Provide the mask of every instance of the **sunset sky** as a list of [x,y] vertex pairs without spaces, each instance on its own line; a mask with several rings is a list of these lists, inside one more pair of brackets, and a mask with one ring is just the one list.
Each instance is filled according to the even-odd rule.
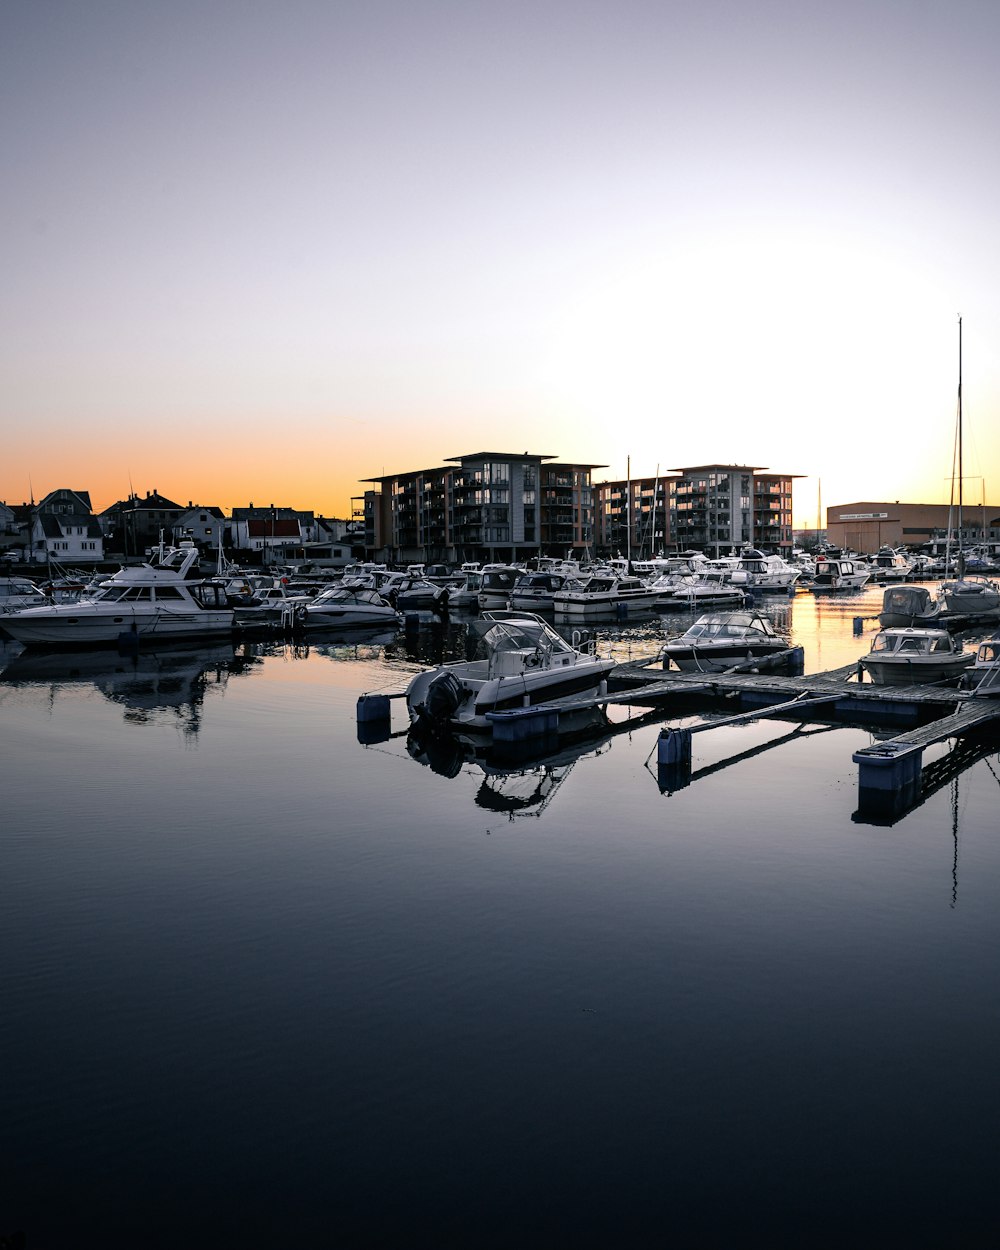
[[9,0],[0,9],[0,302],[0,498],[12,504],[63,486],[89,490],[98,511],[134,489],[223,507],[275,503],[344,516],[363,479],[481,450],[537,451],[608,466],[598,479],[704,462],[750,463],[797,474],[796,524],[815,524],[820,478],[824,505],[865,499],[948,500],[958,371],[958,315],[964,316],[965,496],[1000,503],[1000,6],[996,3],[771,3],[405,2],[117,0]]

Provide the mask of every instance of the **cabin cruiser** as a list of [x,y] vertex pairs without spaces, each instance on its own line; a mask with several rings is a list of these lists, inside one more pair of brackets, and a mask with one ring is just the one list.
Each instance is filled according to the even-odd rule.
[[882,610],[878,616],[881,627],[934,626],[939,622],[943,611],[943,603],[924,586],[898,585],[887,587],[883,594]]
[[79,646],[115,644],[123,637],[167,639],[219,637],[233,632],[234,612],[227,602],[224,586],[197,577],[199,550],[190,544],[175,548],[164,548],[161,555],[144,564],[120,569],[91,597],[75,602],[28,608],[3,619],[7,634],[27,646]]
[[591,643],[587,648],[572,646],[538,614],[508,611],[484,612],[479,629],[481,636],[477,658],[469,661],[448,663],[415,676],[406,689],[406,702],[412,721],[477,731],[490,730],[489,714],[540,704],[553,704],[565,699],[596,696],[615,661],[598,658]]
[[482,583],[478,598],[478,606],[481,611],[504,610],[508,607],[510,594],[524,570],[509,566],[489,566],[482,571]]
[[477,611],[479,595],[482,589],[483,573],[478,570],[469,570],[461,575],[461,579],[457,585],[447,588],[448,606],[450,611]]
[[667,579],[657,578],[650,587],[657,591],[656,611],[668,612],[699,610],[710,607],[742,607],[746,600],[746,593],[743,587],[700,576],[674,577],[667,575]]
[[660,652],[664,669],[674,666],[684,671],[719,672],[748,660],[772,656],[789,650],[790,644],[776,632],[770,618],[757,612],[732,612],[701,616],[685,633],[665,644]]
[[593,575],[581,583],[571,582],[555,593],[553,601],[556,618],[569,623],[587,623],[626,619],[632,615],[652,614],[656,609],[659,593],[639,579],[609,575]]
[[852,559],[822,556],[817,559],[815,573],[810,587],[814,593],[849,592],[862,589],[870,579],[870,571]]
[[745,589],[766,592],[787,592],[800,578],[802,570],[790,564],[779,555],[767,555],[755,549],[745,549],[726,580]]
[[982,616],[1000,611],[1000,584],[993,580],[975,576],[965,576],[956,580],[943,582],[941,586],[941,594],[948,612],[957,615]]
[[573,584],[580,585],[580,579],[560,574],[547,572],[530,572],[522,574],[517,580],[511,592],[509,601],[511,610],[524,610],[538,612],[551,612],[554,607],[554,596],[561,590],[571,588]]
[[963,645],[944,629],[904,627],[881,629],[872,641],[870,652],[859,661],[876,685],[901,685],[957,682],[966,668],[973,663],[976,656],[963,650]]
[[50,601],[39,587],[24,577],[18,576],[8,577],[0,577],[0,614],[17,612],[25,608],[47,605]]
[[882,546],[871,562],[871,580],[880,582],[905,581],[913,575],[914,566],[904,553],[888,546]]
[[317,629],[364,626],[379,624],[398,625],[399,619],[395,608],[374,589],[367,587],[354,587],[341,584],[330,587],[302,608],[297,619],[303,629]]
[[965,670],[962,681],[963,687],[974,691],[977,695],[995,697],[1000,696],[1000,634],[980,642],[972,665]]
[[445,590],[442,585],[432,582],[425,577],[412,577],[408,576],[389,588],[381,587],[379,592],[383,598],[400,612],[433,610],[441,606],[445,598]]

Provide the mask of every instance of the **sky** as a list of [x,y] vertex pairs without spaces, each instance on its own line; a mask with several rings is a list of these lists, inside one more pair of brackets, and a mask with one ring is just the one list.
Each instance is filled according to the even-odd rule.
[[970,2],[706,3],[477,2],[150,0],[3,0],[0,24],[0,498],[14,504],[64,486],[89,490],[97,511],[134,490],[224,507],[274,503],[343,517],[369,476],[418,469],[476,450],[531,451],[597,465],[595,481],[707,463],[748,463],[802,476],[795,489],[795,524],[815,525],[819,507],[864,500],[947,501],[951,489],[958,375],[958,318],[963,317],[964,496],[1000,503],[1000,73],[1000,4]]

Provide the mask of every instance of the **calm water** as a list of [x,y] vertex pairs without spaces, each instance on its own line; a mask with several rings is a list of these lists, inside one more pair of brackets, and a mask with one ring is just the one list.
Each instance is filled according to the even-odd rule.
[[[696,736],[692,785],[661,794],[654,769],[657,726],[613,716],[620,732],[547,766],[504,775],[454,753],[414,759],[403,735],[369,748],[358,743],[354,709],[360,692],[401,688],[421,657],[461,651],[460,630],[439,637],[358,644],[258,645],[127,659],[106,655],[29,659],[0,644],[0,755],[3,885],[0,901],[0,1069],[3,1086],[0,1234],[24,1229],[29,1248],[223,1246],[991,1245],[1000,1235],[996,1198],[1000,1033],[1000,742],[889,828],[858,821],[855,750],[874,740],[864,729],[763,721]],[[807,672],[851,662],[868,648],[851,619],[878,611],[878,591],[851,599],[775,601],[774,614],[805,647]],[[656,651],[660,625],[604,635],[620,657]]]

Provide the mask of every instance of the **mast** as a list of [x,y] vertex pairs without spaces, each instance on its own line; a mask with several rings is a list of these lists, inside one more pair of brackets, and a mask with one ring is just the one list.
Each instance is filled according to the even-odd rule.
[[962,532],[963,528],[963,439],[962,416],[962,317],[959,315],[958,324],[959,333],[957,414],[958,428],[958,543],[957,571],[959,578],[964,575],[964,561]]
[[631,520],[632,506],[631,489],[630,466],[630,456],[627,456],[627,479],[626,502],[626,545],[627,547],[626,556],[629,568],[631,564]]

